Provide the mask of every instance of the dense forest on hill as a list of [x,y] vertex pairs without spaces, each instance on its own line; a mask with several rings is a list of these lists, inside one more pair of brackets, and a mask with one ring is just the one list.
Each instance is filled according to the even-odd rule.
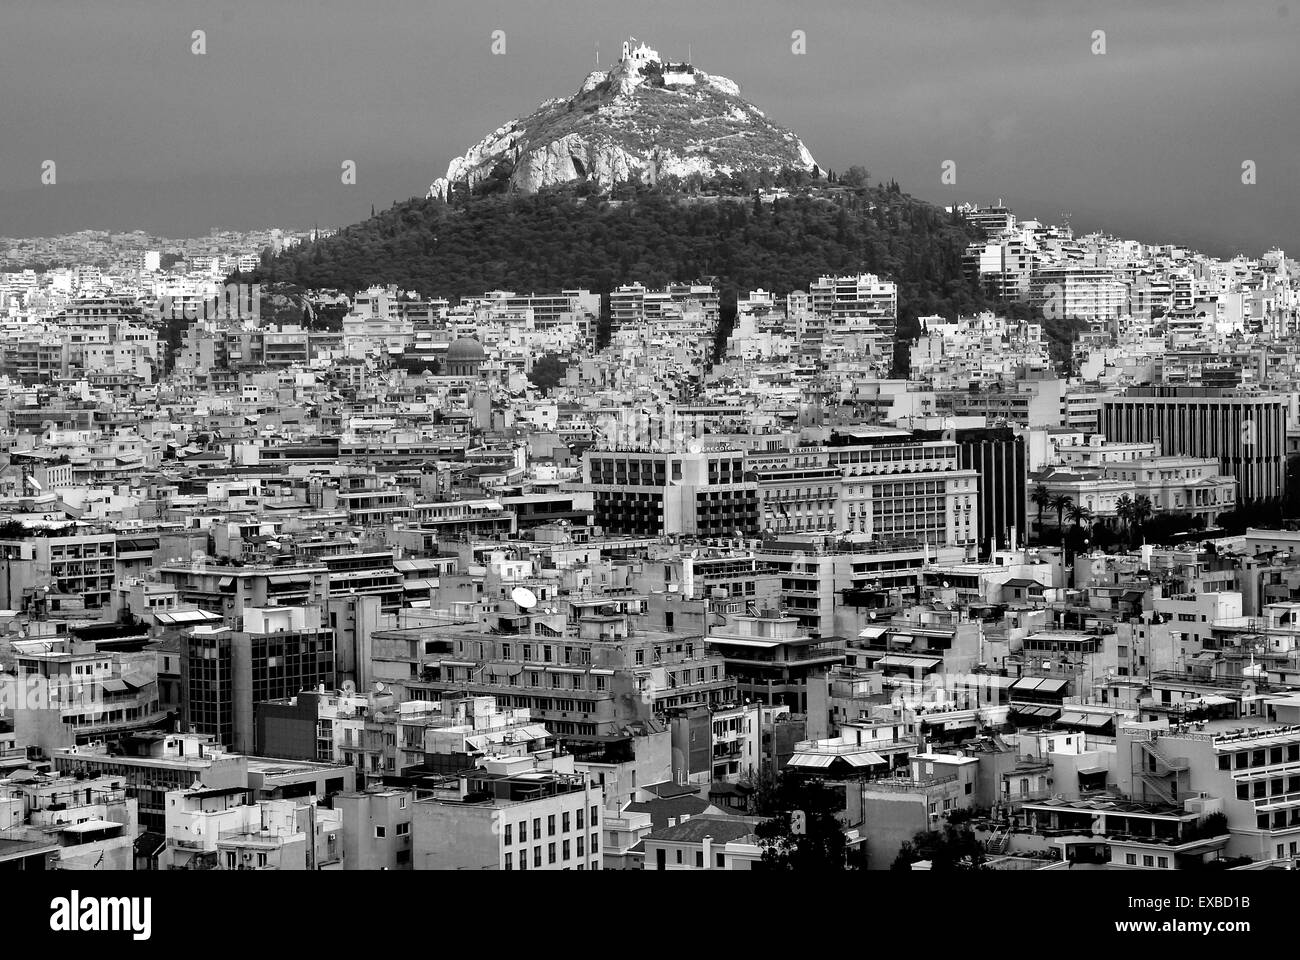
[[724,334],[729,329],[737,296],[759,287],[781,294],[804,288],[820,275],[873,272],[898,282],[900,342],[919,332],[917,317],[934,314],[953,316],[995,306],[962,277],[962,254],[980,232],[961,218],[901,192],[896,184],[844,186],[826,181],[803,194],[761,203],[754,191],[764,185],[734,178],[734,182],[623,185],[604,196],[592,195],[583,185],[551,189],[531,195],[487,191],[450,200],[411,199],[321,240],[265,257],[256,273],[238,279],[301,289],[337,289],[348,293],[376,284],[392,284],[425,296],[472,297],[496,288],[532,293],[579,287],[606,294],[621,284],[639,281],[650,287],[713,277],[722,291]]

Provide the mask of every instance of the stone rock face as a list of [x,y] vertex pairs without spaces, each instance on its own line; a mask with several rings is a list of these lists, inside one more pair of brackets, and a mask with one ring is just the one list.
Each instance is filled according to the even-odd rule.
[[449,164],[446,174],[431,185],[429,195],[445,199],[453,184],[474,187],[488,178],[508,178],[511,189],[530,193],[562,182],[591,181],[603,187],[631,180],[647,181],[662,175],[728,175],[744,170],[811,169],[816,161],[798,137],[768,120],[762,112],[740,97],[739,86],[727,78],[709,75],[687,64],[666,62],[644,45],[634,50],[625,45],[623,58],[614,69],[589,73],[573,97],[546,100],[530,116],[502,125]]

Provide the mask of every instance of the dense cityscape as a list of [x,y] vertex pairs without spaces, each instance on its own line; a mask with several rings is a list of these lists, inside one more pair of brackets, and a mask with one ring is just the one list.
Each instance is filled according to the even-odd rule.
[[[4,668],[2,859],[65,869],[749,869],[809,865],[875,869],[1266,868],[1291,862],[1300,828],[1300,792],[1290,771],[1300,755],[1300,530],[1253,520],[1282,513],[1289,462],[1300,442],[1295,386],[1296,264],[1278,250],[1230,261],[1022,220],[1003,206],[953,210],[982,233],[962,258],[968,282],[1039,317],[922,316],[917,336],[898,342],[896,284],[873,274],[819,276],[786,295],[746,290],[725,331],[715,282],[483,295],[433,299],[378,285],[358,292],[312,291],[293,321],[264,317],[262,292],[224,279],[305,238],[290,230],[146,246],[138,233],[8,242],[10,258],[77,262],[2,274]],[[1081,323],[1069,357],[1053,361],[1042,327],[1068,315]],[[909,379],[890,379],[897,349],[910,352]],[[338,323],[309,307],[329,301]]]
[[[994,874],[1007,885],[1042,871],[1111,880],[1089,918],[1111,933],[1250,933],[1248,875],[1300,867],[1300,268],[1282,231],[1259,247],[1162,242],[1157,218],[1142,239],[957,183],[955,160],[931,163],[946,200],[932,203],[858,163],[834,169],[693,55],[627,37],[573,88],[483,136],[410,198],[370,203],[369,218],[290,217],[271,204],[259,229],[213,205],[206,235],[189,237],[148,216],[114,228],[0,237],[0,870],[53,879],[49,931],[153,936],[153,922],[188,931],[201,877],[163,887],[158,872],[241,873],[256,901],[269,873],[616,871],[734,872],[832,877],[825,898],[801,890],[800,908],[832,902],[849,874]],[[358,162],[339,159],[339,189],[356,186]],[[30,234],[1,207],[0,234]],[[506,31],[492,31],[488,56],[506,54]],[[191,56],[207,57],[207,32],[194,30]],[[1106,56],[1106,31],[1094,31],[1089,56]],[[789,53],[802,58],[809,38],[794,28]],[[1256,163],[1229,172],[1254,187]]]

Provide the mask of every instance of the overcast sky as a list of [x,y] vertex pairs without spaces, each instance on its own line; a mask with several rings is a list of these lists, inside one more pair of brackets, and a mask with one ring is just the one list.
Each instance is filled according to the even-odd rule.
[[[1054,221],[1069,211],[1077,231],[1099,228],[1141,240],[1189,243],[1215,253],[1260,252],[1274,244],[1300,254],[1300,0],[1206,0],[1049,3],[1038,0],[727,0],[0,0],[0,235],[32,236],[90,228],[197,235],[212,227],[341,225],[426,190],[455,154],[546,97],[572,94],[600,54],[607,63],[629,34],[675,58],[690,52],[696,67],[737,80],[745,97],[801,136],[822,166],[839,170],[855,163],[929,201],[1006,201],[1022,216]],[[340,163],[357,163],[357,185],[340,183]],[[492,31],[506,31],[506,55],[490,53]],[[41,185],[42,162],[55,161],[57,184]],[[940,183],[944,160],[956,162],[956,186]],[[807,54],[791,54],[793,30],[805,31]],[[206,30],[207,54],[191,53],[195,29]],[[1242,162],[1256,165],[1257,184],[1242,185]],[[1105,30],[1105,55],[1092,54],[1095,30]]]

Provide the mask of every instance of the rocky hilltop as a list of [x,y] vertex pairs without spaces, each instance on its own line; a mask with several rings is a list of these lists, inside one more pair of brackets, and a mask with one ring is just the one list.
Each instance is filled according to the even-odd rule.
[[742,98],[735,82],[697,70],[691,64],[666,62],[649,46],[624,43],[621,60],[612,70],[589,73],[575,96],[544,101],[532,114],[502,126],[450,163],[445,176],[433,182],[428,195],[445,199],[453,185],[474,188],[487,179],[507,180],[513,189],[530,194],[550,185],[589,180],[603,187],[629,180],[652,181],[662,175],[728,175],[744,170],[811,169],[816,162],[798,137],[768,120],[763,112]]

